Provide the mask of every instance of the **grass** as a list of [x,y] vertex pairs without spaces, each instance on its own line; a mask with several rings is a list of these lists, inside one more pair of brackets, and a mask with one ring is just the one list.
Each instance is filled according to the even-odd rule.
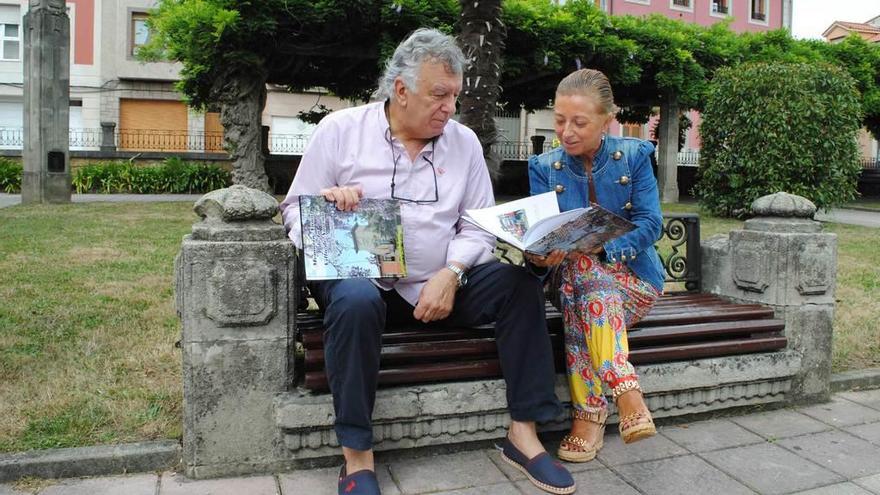
[[179,352],[173,347],[181,332],[173,307],[172,260],[195,218],[189,203],[149,204],[93,204],[0,208],[0,418],[0,452],[180,437],[181,369]]
[[[110,204],[92,203],[60,206],[22,206],[0,209],[0,452],[181,437],[181,367],[179,350],[173,348],[181,332],[173,306],[172,263],[182,239],[196,219],[189,203]],[[875,248],[877,229],[832,224],[826,229],[839,235],[838,307],[835,314],[834,363],[835,370],[856,369],[880,365],[880,252]],[[740,221],[701,217],[702,239],[740,227]],[[696,212],[696,205],[664,205],[665,212]]]

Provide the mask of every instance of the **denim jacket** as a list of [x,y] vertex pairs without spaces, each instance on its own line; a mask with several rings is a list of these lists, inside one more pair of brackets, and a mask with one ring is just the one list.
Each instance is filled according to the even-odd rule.
[[[657,183],[652,170],[650,156],[654,151],[653,145],[647,141],[631,138],[605,136],[594,160],[592,174],[598,203],[605,208],[633,222],[637,226],[634,230],[605,244],[605,256],[610,262],[623,261],[637,277],[649,283],[660,292],[663,288],[664,270],[654,245],[662,234],[662,220]],[[569,155],[559,146],[548,152],[529,158],[530,193],[534,195],[556,190],[560,212],[588,205],[588,178],[580,160]]]

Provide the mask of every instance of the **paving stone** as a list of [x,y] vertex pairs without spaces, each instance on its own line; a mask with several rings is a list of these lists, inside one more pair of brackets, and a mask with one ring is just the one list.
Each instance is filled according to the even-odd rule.
[[848,432],[875,444],[880,445],[880,422],[872,423],[844,428],[843,429]]
[[753,493],[750,489],[723,472],[717,469],[695,455],[685,456],[623,465],[615,468],[619,475],[636,487],[639,491],[648,495],[691,495],[695,493],[716,493],[728,495],[749,494]]
[[519,495],[522,493],[513,484],[508,482],[508,483],[484,486],[451,491],[435,492],[431,492],[432,495]]
[[0,484],[0,495],[28,495],[27,492],[20,491],[15,489],[12,485],[6,484]]
[[853,482],[862,487],[867,489],[873,493],[880,494],[880,475],[874,475],[872,476],[866,477],[853,480]]
[[610,435],[606,434],[603,448],[599,453],[598,457],[605,465],[614,466],[634,462],[659,459],[672,456],[688,454],[688,451],[677,445],[666,437],[659,435],[628,445],[624,444],[619,435],[615,434]]
[[[578,488],[576,493],[591,494],[614,495],[638,495],[638,492],[625,481],[616,475],[606,467],[599,465],[599,467],[591,470],[574,473],[573,476]],[[546,495],[546,492],[539,489],[527,480],[517,481],[517,485],[522,492],[527,495]]]
[[880,410],[880,389],[871,389],[873,390],[855,391],[845,392],[835,395],[844,398],[872,408]]
[[826,423],[837,427],[854,425],[880,421],[880,411],[864,406],[842,398],[835,396],[831,402],[803,408],[799,408],[798,411]]
[[[340,470],[338,466],[330,468],[306,470],[285,473],[278,476],[283,495],[336,495],[338,491],[337,487],[338,477]],[[400,491],[392,479],[387,466],[382,464],[376,464],[376,470],[381,492],[385,495],[400,495]]]
[[798,492],[792,495],[872,495],[872,493],[862,488],[855,484],[847,482],[848,483],[841,483],[804,491]]
[[762,437],[750,432],[738,425],[728,420],[712,420],[665,427],[661,429],[661,434],[692,452],[704,452],[719,449],[765,442]]
[[404,460],[391,463],[389,468],[394,478],[399,482],[401,490],[405,493],[421,493],[430,491],[453,490],[465,488],[479,487],[507,482],[508,480],[489,458],[485,451],[476,451]]
[[735,423],[770,440],[830,430],[831,427],[822,422],[798,412],[787,409],[778,410],[730,418]]
[[129,495],[155,495],[158,480],[158,476],[154,474],[144,474],[140,475],[104,477],[85,479],[70,479],[62,480],[57,484],[46,488],[39,493],[42,495],[116,495],[122,493]]
[[254,495],[278,495],[275,479],[270,476],[247,477],[203,480],[190,480],[179,474],[171,473],[164,473],[161,479],[159,495],[239,495],[243,494]]
[[784,439],[777,443],[793,451],[799,455],[848,478],[862,477],[880,473],[880,448],[866,441],[843,432],[837,431],[832,431]]
[[773,495],[814,488],[846,480],[833,472],[798,456],[777,445],[767,443],[740,447],[699,454],[714,466],[751,487],[760,493],[767,495]]

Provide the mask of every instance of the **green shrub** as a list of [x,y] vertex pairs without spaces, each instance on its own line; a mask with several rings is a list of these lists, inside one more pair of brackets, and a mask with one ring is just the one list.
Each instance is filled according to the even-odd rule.
[[799,64],[748,64],[719,70],[709,92],[700,129],[702,144],[696,191],[702,206],[717,215],[741,217],[747,215],[751,202],[764,195],[784,191],[808,198],[822,209],[855,199],[859,171],[857,138],[861,111],[854,81],[849,75],[832,66]]
[[72,181],[77,192],[122,193],[153,194],[162,193],[203,193],[231,185],[231,174],[217,165],[202,165],[186,162],[178,157],[169,157],[162,164],[151,166],[138,166],[126,161],[112,162],[101,162],[85,165],[75,171]]
[[22,165],[5,157],[0,157],[0,191],[7,193],[15,193],[20,192],[21,186],[23,169]]

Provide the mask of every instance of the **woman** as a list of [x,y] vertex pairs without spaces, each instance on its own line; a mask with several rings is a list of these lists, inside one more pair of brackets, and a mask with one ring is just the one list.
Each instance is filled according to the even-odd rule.
[[619,411],[621,438],[626,444],[654,435],[656,430],[642,395],[637,376],[629,360],[626,329],[646,314],[662,291],[664,278],[662,265],[653,246],[661,234],[662,224],[657,185],[649,160],[655,148],[647,141],[609,136],[605,133],[616,111],[609,81],[600,71],[584,69],[570,74],[558,84],[554,106],[556,134],[561,144],[557,149],[529,159],[529,171],[532,195],[555,190],[561,212],[595,203],[635,223],[636,229],[591,252],[553,252],[546,256],[527,255],[528,260],[539,267],[554,267],[550,289],[557,290],[564,321],[566,358],[573,409],[572,430],[562,441],[558,454],[561,459],[573,462],[585,462],[594,458],[602,445],[608,404],[604,394],[610,391]]

